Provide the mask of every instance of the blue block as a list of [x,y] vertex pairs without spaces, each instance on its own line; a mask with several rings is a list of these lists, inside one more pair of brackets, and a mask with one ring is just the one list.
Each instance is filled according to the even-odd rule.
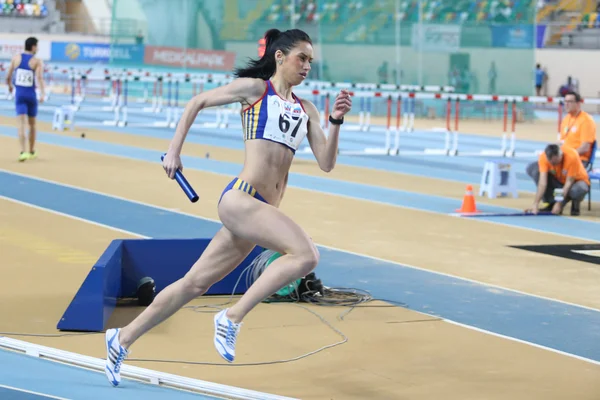
[[[166,287],[184,276],[200,256],[209,243],[211,239],[131,239],[129,240],[114,240],[108,247],[92,268],[58,323],[57,328],[64,331],[103,331],[116,306],[118,298],[134,297],[140,280],[145,277],[151,277],[155,280],[157,294]],[[225,278],[211,287],[205,295],[220,295],[243,294],[247,290],[246,279],[240,276],[246,268],[264,249],[256,246],[248,257]]]
[[61,330],[101,331],[112,312],[121,291],[121,270],[123,254],[122,240],[113,240],[92,268],[56,327]]

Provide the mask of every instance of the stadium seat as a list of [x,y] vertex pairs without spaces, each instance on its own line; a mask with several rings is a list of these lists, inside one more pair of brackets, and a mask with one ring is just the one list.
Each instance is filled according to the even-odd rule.
[[48,12],[43,0],[0,0],[0,17],[37,18],[43,18],[47,16]]
[[[369,37],[374,38],[392,38],[395,27],[396,1],[386,0],[367,1],[349,0],[296,0],[293,18],[300,28],[304,25],[320,24],[322,40],[332,42],[356,41],[365,40]],[[462,24],[516,23],[533,20],[536,11],[537,0],[459,0],[452,2],[433,0],[400,0],[397,16],[400,22],[404,24],[419,22],[419,4],[421,4],[423,20],[427,23]],[[254,32],[248,36],[261,35],[265,25],[274,25],[284,29],[288,28],[292,18],[289,0],[270,0],[260,18],[251,25]],[[350,23],[357,20],[361,23]]]

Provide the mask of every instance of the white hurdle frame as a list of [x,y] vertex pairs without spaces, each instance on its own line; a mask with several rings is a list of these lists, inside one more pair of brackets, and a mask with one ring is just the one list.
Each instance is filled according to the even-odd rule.
[[[380,98],[387,95],[387,117],[384,143],[383,147],[368,147],[361,150],[347,150],[339,149],[337,154],[344,155],[389,155],[393,156],[404,155],[443,155],[454,156],[458,154],[458,141],[459,99],[457,95],[445,94],[446,95],[423,93],[402,93],[366,92],[350,92],[351,97],[364,98]],[[419,151],[406,151],[400,150],[400,132],[410,133],[414,132],[415,114],[415,98],[420,97],[425,98],[447,98],[448,102],[446,120],[446,129],[442,131],[445,137],[444,148],[429,148]],[[328,123],[330,96],[338,93],[328,90],[313,90],[311,94],[325,97],[322,124],[324,129],[328,128]],[[451,99],[456,100],[455,117],[455,130],[451,129]],[[396,101],[396,124],[393,128],[391,124],[393,116],[393,101]],[[309,146],[299,149],[299,153],[313,153]],[[361,130],[343,126],[342,130]],[[392,134],[393,136],[393,147],[392,144]],[[368,128],[363,131],[371,130]]]
[[[76,87],[75,81],[79,82],[79,87],[81,87],[81,81],[85,79],[83,74],[76,73],[78,74],[71,74],[70,77],[72,85],[71,96],[71,107],[73,119],[69,121],[69,125],[73,126],[77,117],[77,113],[82,112],[112,112],[114,117],[112,120],[104,120],[100,122],[86,122],[85,126],[119,126],[123,97],[121,91],[121,87],[120,83],[117,86],[116,93],[110,97],[111,101],[111,106],[88,107],[85,103],[85,92],[76,95],[75,87]],[[111,80],[116,79],[113,77],[109,77],[104,80]],[[66,106],[60,106],[55,108],[57,109]],[[117,79],[117,83],[121,81]]]
[[[400,138],[400,112],[397,113],[397,122],[394,130],[391,125],[392,113],[392,95],[387,95],[387,120],[385,132],[385,142],[384,147],[371,147],[356,151],[339,149],[337,154],[344,155],[359,155],[363,154],[378,155],[386,155],[397,154],[399,150]],[[362,92],[358,92],[353,95],[362,99],[371,97],[369,93]],[[400,109],[401,99],[402,98],[398,97],[398,109]],[[394,132],[394,146],[392,149],[392,134]],[[379,94],[377,97],[382,97]],[[326,95],[329,97],[329,93]]]
[[[122,119],[118,122],[118,126],[123,127],[139,127],[162,128],[174,128],[179,120],[174,118],[174,110],[178,101],[179,81],[172,78],[171,73],[165,78],[160,77],[156,79],[148,78],[142,78],[135,76],[127,76],[118,80],[124,84],[123,96],[124,100],[121,107],[122,111]],[[130,81],[141,81],[145,83],[150,82],[159,82],[161,95],[159,109],[162,105],[162,83],[166,81],[168,88],[167,106],[165,110],[165,120],[146,122],[136,122],[132,123],[128,121],[129,110],[128,105],[128,87]],[[132,109],[135,111],[158,113],[157,108],[152,108],[149,112],[147,107],[140,109]],[[175,81],[175,100],[172,99],[173,84]]]
[[[477,152],[461,152],[461,155],[468,156],[486,156],[509,157],[516,157],[516,120],[517,122],[516,113],[516,100],[512,98],[511,105],[512,103],[511,114],[511,133],[507,134],[508,114],[509,114],[508,109],[509,99],[505,97],[504,101],[503,124],[503,131],[501,139],[501,145],[499,150],[481,150]],[[530,156],[532,153],[526,153],[525,156]],[[477,97],[475,97],[476,101]]]
[[[106,120],[99,123],[86,121],[86,125],[95,126],[100,125],[105,126],[167,128],[175,128],[183,110],[179,105],[179,87],[181,82],[190,82],[203,85],[210,82],[221,85],[230,81],[215,81],[205,78],[190,79],[189,76],[175,78],[171,73],[164,76],[136,76],[129,73],[121,76],[110,76],[101,79],[111,81],[111,89],[115,88],[114,92],[102,100],[110,99],[112,103],[110,106],[105,106],[88,108],[85,104],[85,95],[77,96],[74,88],[82,85],[75,85],[76,79],[86,79],[85,75],[72,76],[71,106],[75,112],[84,111],[114,112],[114,119]],[[129,84],[133,81],[144,82],[144,98],[146,102],[147,84],[154,84],[151,107],[135,108],[130,107]],[[193,124],[192,128],[228,128],[230,114],[237,112],[240,106],[233,106],[215,107],[215,122],[197,122]],[[137,112],[159,114],[165,111],[165,120],[146,122],[130,122],[128,117],[131,112]],[[164,83],[168,84],[166,100],[162,92]],[[142,103],[137,98],[133,103]]]
[[[432,129],[433,132],[442,132],[444,135],[444,148],[426,148],[420,151],[412,151],[400,150],[390,155],[437,155],[456,156],[458,153],[458,128],[460,104],[460,98],[449,94],[445,96],[447,101],[446,112],[446,127],[439,129]],[[442,99],[444,96],[436,94],[418,93],[411,92],[407,95],[407,99],[403,115],[404,122],[402,131],[407,132],[414,132],[415,106],[416,97],[433,99],[437,98]],[[453,130],[451,126],[452,118],[452,103],[453,99],[455,104],[454,113],[454,117],[455,125]],[[402,95],[399,95],[399,104],[402,100]],[[398,116],[401,108],[398,104]]]
[[[215,118],[215,122],[194,122],[190,128],[199,129],[208,128],[221,129],[228,128],[230,124],[229,118],[231,114],[239,110],[240,109],[239,105],[227,105],[229,106],[213,107],[208,109],[204,109],[200,114],[205,115],[210,114],[205,111],[208,110],[214,110]],[[185,79],[194,85],[194,95],[196,92],[195,85],[199,85],[203,90],[205,83],[214,83],[220,86],[231,82],[231,79],[227,78],[223,78],[219,80],[216,80],[211,77],[201,77],[199,78]]]

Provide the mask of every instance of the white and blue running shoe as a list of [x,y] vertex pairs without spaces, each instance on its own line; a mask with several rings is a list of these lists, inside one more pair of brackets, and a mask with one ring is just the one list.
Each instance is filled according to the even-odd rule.
[[214,340],[215,348],[224,359],[231,363],[235,360],[235,349],[237,337],[241,327],[242,323],[235,323],[228,319],[226,315],[227,309],[225,309],[216,314],[214,318],[215,329]]
[[106,331],[105,340],[107,352],[107,355],[105,367],[105,373],[110,383],[114,386],[118,386],[121,380],[120,371],[122,364],[128,353],[126,349],[120,345],[118,337],[120,329],[110,329]]

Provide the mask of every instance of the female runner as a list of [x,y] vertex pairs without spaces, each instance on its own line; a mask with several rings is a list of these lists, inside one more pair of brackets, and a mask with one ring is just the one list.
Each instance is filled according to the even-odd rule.
[[291,89],[305,80],[311,68],[313,53],[311,40],[305,32],[295,29],[282,32],[273,28],[266,33],[266,51],[260,59],[250,61],[246,67],[236,71],[236,79],[227,85],[204,92],[196,96],[187,104],[162,165],[171,180],[177,170],[182,168],[180,155],[186,135],[198,113],[205,108],[240,102],[243,108],[241,115],[245,148],[245,160],[241,173],[224,188],[218,206],[218,215],[223,224],[201,256],[184,277],[162,290],[150,305],[134,320],[123,328],[107,330],[105,338],[107,353],[105,373],[112,385],[117,386],[120,381],[120,368],[132,344],[145,333],[169,317],[193,299],[204,294],[215,283],[222,279],[239,265],[257,245],[283,254],[262,273],[235,305],[215,315],[214,345],[221,356],[230,363],[234,361],[236,340],[244,317],[259,303],[289,283],[306,275],[315,268],[319,260],[318,250],[304,230],[278,209],[286,187],[290,167],[296,150],[306,136],[320,168],[327,172],[332,170],[336,162],[339,132],[344,116],[351,108],[351,96],[344,89],[336,98],[331,114],[329,134],[326,138],[320,124],[319,112],[310,101],[298,99]]

